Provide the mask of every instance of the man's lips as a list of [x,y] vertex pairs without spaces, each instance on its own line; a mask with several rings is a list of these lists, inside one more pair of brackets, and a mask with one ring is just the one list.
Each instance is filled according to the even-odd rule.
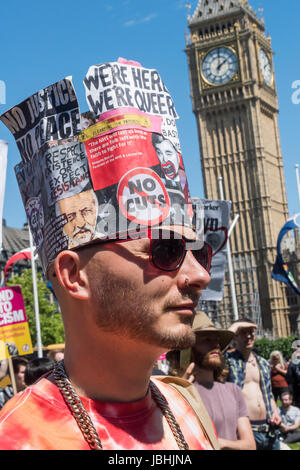
[[176,311],[182,313],[194,314],[197,306],[197,303],[189,303],[187,304],[181,304],[168,307],[168,310]]
[[219,357],[220,357],[220,351],[218,350],[214,351],[213,351],[209,353],[210,357],[216,357],[214,356]]
[[73,233],[73,238],[79,237],[88,233],[92,233],[91,232],[89,229],[84,229],[77,231],[74,235]]

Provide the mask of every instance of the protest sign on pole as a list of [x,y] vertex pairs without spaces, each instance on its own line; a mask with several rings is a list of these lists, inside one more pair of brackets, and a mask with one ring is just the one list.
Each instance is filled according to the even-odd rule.
[[0,248],[2,251],[2,217],[3,211],[4,197],[5,189],[6,177],[7,159],[8,145],[6,141],[0,140],[0,176],[1,174],[0,181],[0,222],[1,220],[0,227]]
[[0,341],[1,345],[0,352],[0,360],[8,359],[14,356],[24,355],[33,353],[32,344],[30,334],[21,288],[20,286],[11,286],[0,288]]
[[14,372],[12,358],[10,357],[8,358],[9,374],[10,378],[12,387],[13,389],[14,394],[17,394],[17,389],[15,377]]
[[32,277],[33,288],[34,300],[34,308],[36,328],[37,336],[37,340],[38,356],[39,358],[43,357],[43,351],[41,335],[40,321],[39,312],[39,307],[38,296],[37,283],[36,270],[34,256],[34,249],[31,231],[29,227],[29,235],[31,254]]
[[224,281],[225,270],[227,261],[227,248],[229,221],[231,205],[230,201],[198,199],[193,199],[193,203],[202,204],[204,209],[204,241],[208,243],[212,249],[212,260],[210,272],[211,280],[207,288],[202,292],[201,301],[220,301],[223,299]]

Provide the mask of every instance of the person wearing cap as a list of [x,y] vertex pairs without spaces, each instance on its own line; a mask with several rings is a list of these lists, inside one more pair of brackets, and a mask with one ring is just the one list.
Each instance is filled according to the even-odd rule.
[[[99,144],[100,139],[111,142],[110,152],[116,152],[105,167],[89,162],[93,186],[100,196],[98,211],[101,203],[102,189],[113,190],[118,204],[114,208],[120,222],[128,224],[126,238],[117,223],[105,239],[97,237],[76,247],[69,246],[70,240],[63,233],[64,213],[55,219],[52,199],[45,194],[51,183],[47,172],[48,183],[40,187],[45,221],[39,251],[45,271],[60,305],[65,331],[64,359],[56,365],[55,370],[12,399],[0,413],[0,449],[18,450],[210,450],[220,448],[210,419],[205,421],[185,397],[189,392],[191,384],[187,381],[151,375],[155,361],[168,350],[187,348],[194,344],[195,337],[191,325],[201,293],[208,286],[211,251],[195,231],[196,224],[188,214],[187,221],[170,226],[168,217],[171,207],[166,188],[149,163],[156,165],[157,159],[151,143],[151,129],[128,129],[128,122],[139,122],[139,109],[134,109],[133,117],[122,121],[121,131],[115,130],[113,114],[119,124],[123,109],[112,109],[112,101],[109,97],[103,104],[110,104],[110,109],[104,117],[109,121],[109,133],[87,139],[86,151],[96,148],[98,154],[107,149]],[[93,67],[89,77],[87,93],[91,92],[94,74],[99,74],[99,83],[104,89],[106,97],[120,96],[122,83],[126,83],[123,96],[141,96],[142,77],[152,74],[152,87],[162,89],[157,74],[135,65],[117,62]],[[46,106],[61,96],[56,90],[64,91],[55,123],[61,124],[60,134],[65,133],[65,122],[71,111],[74,117],[67,122],[75,126],[78,122],[78,107],[70,80],[66,79],[39,92]],[[146,116],[145,125],[157,127],[166,116]],[[53,109],[43,111],[43,129],[53,129],[44,122],[53,120]],[[165,98],[171,112],[173,108],[171,99],[166,88],[160,95],[160,103]],[[32,171],[25,171],[30,156],[26,155],[18,171],[32,176]],[[50,154],[48,164],[49,171],[54,171],[53,179],[60,177]],[[24,108],[24,121],[30,100],[26,100],[17,107],[20,113]],[[80,185],[74,180],[74,187],[68,197],[80,193]],[[138,86],[128,91],[127,86],[129,76]],[[65,147],[61,143],[56,155],[62,155]],[[10,126],[9,111],[2,119]],[[30,127],[28,135],[33,138],[37,133]],[[43,149],[37,162],[43,162]],[[22,139],[26,129],[16,136]],[[93,103],[94,96],[89,95],[89,103]],[[113,82],[121,78],[118,86]],[[121,157],[128,160],[121,164]],[[139,152],[133,152],[138,144]],[[19,184],[24,184],[20,176]]]
[[216,328],[209,318],[202,312],[196,315],[193,325],[193,330],[196,335],[196,342],[191,351],[191,358],[192,362],[185,373],[184,377],[193,382],[194,385],[201,397],[208,412],[211,417],[217,432],[221,450],[255,450],[256,446],[248,415],[246,404],[241,389],[236,385],[222,380],[222,371],[224,367],[224,359],[221,352],[229,345],[235,333],[225,329]]
[[233,323],[228,329],[234,333],[235,350],[225,355],[227,364],[229,370],[228,381],[236,384],[241,388],[247,405],[250,420],[256,443],[257,450],[280,450],[279,432],[278,427],[281,421],[272,392],[271,381],[270,365],[268,361],[254,352],[255,331],[259,327],[249,319],[245,318]]
[[293,353],[290,361],[288,366],[287,377],[287,381],[291,392],[293,396],[293,404],[299,408],[300,408],[300,340],[298,339],[293,342],[292,347]]

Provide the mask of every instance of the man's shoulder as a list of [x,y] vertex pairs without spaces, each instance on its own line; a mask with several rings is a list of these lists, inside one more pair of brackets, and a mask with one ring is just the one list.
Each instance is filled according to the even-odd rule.
[[232,362],[240,360],[244,361],[244,360],[243,356],[239,350],[235,349],[235,350],[228,352],[224,353],[224,357],[225,357],[227,361]]
[[270,368],[270,364],[268,360],[256,353],[254,353],[257,360],[259,364],[260,364],[265,367]]
[[222,382],[215,381],[214,384],[214,388],[218,390],[222,395],[222,396],[226,396],[226,400],[230,399],[237,400],[238,400],[243,396],[241,387],[236,384],[236,383],[228,381]]
[[26,412],[27,407],[31,406],[38,407],[40,402],[41,406],[46,407],[50,405],[55,403],[55,391],[56,387],[50,382],[46,379],[41,379],[40,381],[20,392],[14,395],[11,389],[12,394],[10,399],[9,399],[0,413],[0,425],[3,420],[3,416],[5,416],[9,413],[11,415],[15,413],[22,413]]
[[[221,389],[234,393],[241,393],[241,390],[239,386],[232,382],[224,381],[226,382],[215,382],[215,383],[219,384],[220,390],[223,390]],[[225,388],[222,388],[223,387]]]
[[289,412],[290,410],[290,414],[300,416],[300,410],[297,406],[291,405]]

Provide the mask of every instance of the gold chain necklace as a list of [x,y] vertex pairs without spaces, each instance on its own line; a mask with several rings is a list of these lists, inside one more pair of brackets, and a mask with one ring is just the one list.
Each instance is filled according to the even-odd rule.
[[[77,424],[89,446],[93,450],[103,450],[103,449],[100,439],[92,421],[81,400],[72,386],[71,383],[66,374],[63,361],[61,361],[56,366],[54,370],[54,376],[55,382],[71,412],[77,423]],[[150,380],[150,388],[152,397],[166,419],[169,425],[180,450],[188,450],[189,447],[176,420],[176,419],[169,407],[165,398],[154,383]]]

